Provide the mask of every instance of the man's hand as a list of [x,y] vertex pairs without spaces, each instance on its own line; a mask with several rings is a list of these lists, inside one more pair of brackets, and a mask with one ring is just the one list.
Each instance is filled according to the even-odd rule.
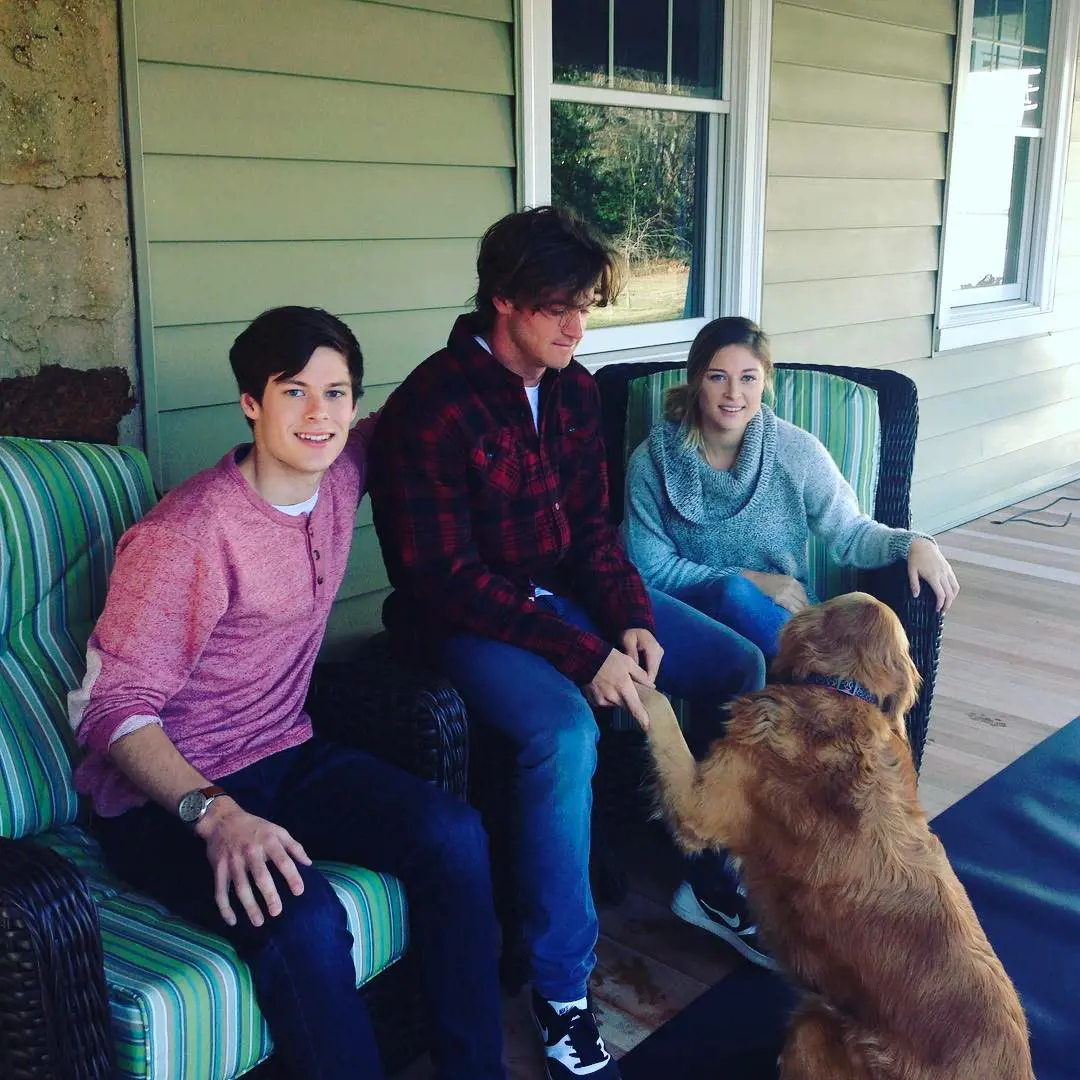
[[582,688],[585,697],[593,707],[622,707],[632,714],[644,731],[648,729],[649,718],[635,687],[635,682],[652,685],[652,680],[645,670],[632,658],[618,649],[612,649],[593,679]]
[[959,583],[951,566],[934,541],[922,538],[918,538],[912,541],[907,558],[908,575],[913,597],[918,597],[920,593],[920,579],[928,584],[934,592],[937,601],[935,609],[939,612],[948,612],[959,591]]
[[777,604],[794,614],[808,606],[808,597],[802,584],[789,575],[742,570],[742,575],[754,584]]
[[283,828],[245,811],[229,797],[223,796],[214,800],[206,814],[195,827],[196,833],[206,842],[208,859],[214,871],[216,903],[225,923],[235,927],[237,919],[229,899],[230,886],[254,927],[262,926],[264,919],[252,888],[252,882],[258,888],[269,914],[274,917],[281,913],[282,903],[267,863],[272,863],[282,875],[294,895],[300,895],[305,887],[294,860],[306,865],[312,865],[302,845]]
[[643,668],[648,676],[648,685],[654,685],[664,651],[663,648],[651,632],[643,628],[630,628],[620,636],[620,645],[623,651]]

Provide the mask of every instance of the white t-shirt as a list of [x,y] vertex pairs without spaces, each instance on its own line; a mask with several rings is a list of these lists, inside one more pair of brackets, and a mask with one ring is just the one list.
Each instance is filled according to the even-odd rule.
[[308,499],[300,503],[285,505],[270,504],[277,510],[289,516],[299,516],[305,513],[311,513],[314,509],[317,503],[319,495],[319,489],[317,488],[314,494]]

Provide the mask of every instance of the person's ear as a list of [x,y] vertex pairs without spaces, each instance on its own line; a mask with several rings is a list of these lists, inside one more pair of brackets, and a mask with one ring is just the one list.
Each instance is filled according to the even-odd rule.
[[261,407],[260,403],[249,393],[245,392],[240,396],[240,403],[242,410],[247,418],[254,421],[259,418]]
[[492,304],[497,314],[505,316],[511,314],[515,308],[514,302],[505,297],[492,297]]

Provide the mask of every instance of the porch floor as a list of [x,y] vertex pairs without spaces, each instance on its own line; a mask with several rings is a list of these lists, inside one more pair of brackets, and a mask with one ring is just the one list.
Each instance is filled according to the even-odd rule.
[[[946,622],[929,736],[920,781],[920,798],[929,814],[936,815],[1080,712],[1080,485],[1079,481],[941,534],[937,540],[957,571],[962,591]],[[601,930],[594,993],[605,1039],[619,1057],[742,961],[716,938],[678,921],[665,906],[674,883],[664,857],[651,861],[646,855],[632,873],[632,890],[623,905],[601,911]],[[510,1080],[542,1080],[544,1071],[524,992],[505,1002],[506,1058]],[[431,1075],[430,1065],[420,1061],[399,1080],[424,1080]],[[1023,510],[1026,520],[1002,521]],[[1060,496],[1075,500],[1046,508]]]

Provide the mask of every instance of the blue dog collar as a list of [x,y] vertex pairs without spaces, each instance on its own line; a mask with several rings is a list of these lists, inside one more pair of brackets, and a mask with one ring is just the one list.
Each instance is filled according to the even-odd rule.
[[815,674],[810,674],[798,679],[789,680],[794,684],[808,684],[825,687],[844,694],[864,700],[875,707],[879,706],[879,698],[856,680],[834,676]]

